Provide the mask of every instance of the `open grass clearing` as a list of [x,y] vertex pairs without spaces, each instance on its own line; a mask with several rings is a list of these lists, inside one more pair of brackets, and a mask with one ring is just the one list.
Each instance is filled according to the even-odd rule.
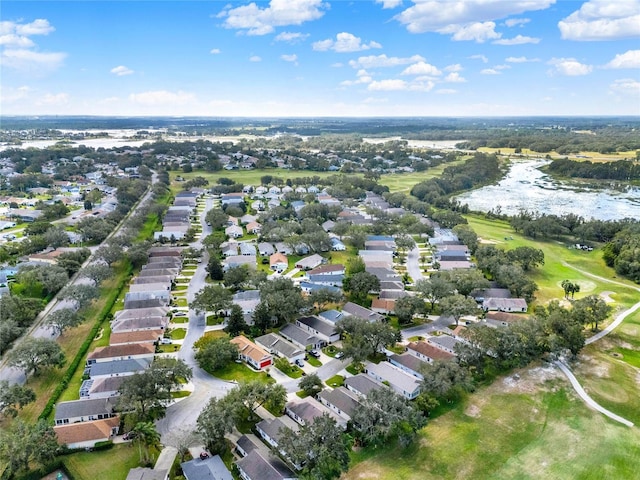
[[326,380],[325,383],[329,386],[333,388],[341,387],[344,383],[345,378],[341,375],[334,375]]
[[302,171],[286,170],[274,168],[267,168],[269,169],[240,170],[213,172],[196,171],[187,173],[175,172],[170,173],[172,185],[180,189],[183,182],[175,182],[176,175],[182,177],[186,181],[199,176],[208,180],[211,186],[216,185],[219,178],[227,177],[235,181],[235,182],[247,185],[259,186],[261,183],[260,178],[266,175],[283,179],[309,178],[316,177],[324,178],[337,174],[334,172],[322,172]]
[[140,462],[138,450],[131,443],[115,445],[113,448],[107,450],[87,452],[80,452],[62,457],[65,468],[68,470],[74,480],[124,480],[127,476],[130,469],[139,466]]
[[633,479],[640,468],[640,431],[620,425],[589,409],[579,400],[556,369],[539,367],[520,371],[520,380],[513,377],[499,378],[492,385],[482,388],[459,403],[448,412],[433,420],[422,430],[414,444],[406,449],[394,446],[386,447],[377,450],[363,449],[353,455],[353,466],[343,479],[420,480],[466,478],[489,479]]
[[463,162],[465,160],[455,160],[457,161],[442,164],[424,171],[422,172],[417,172],[397,174],[383,174],[378,182],[383,185],[388,186],[391,192],[401,192],[408,193],[414,185],[430,178],[439,177],[447,166],[456,165]]
[[171,330],[170,335],[169,335],[172,340],[180,340],[185,338],[186,334],[186,329],[184,328],[178,328]]
[[322,366],[322,362],[316,358],[310,355],[308,355],[306,359],[307,362],[312,366],[317,368],[318,367]]
[[224,368],[213,371],[212,375],[221,379],[229,381],[235,381],[239,383],[257,380],[266,383],[276,383],[266,372],[256,372],[242,362],[242,364],[231,362]]

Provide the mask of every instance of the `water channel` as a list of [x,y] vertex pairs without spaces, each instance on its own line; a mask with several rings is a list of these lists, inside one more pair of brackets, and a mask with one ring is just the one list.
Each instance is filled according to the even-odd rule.
[[626,218],[640,219],[640,188],[631,187],[624,191],[605,189],[586,188],[556,180],[541,171],[539,168],[551,162],[541,159],[513,162],[505,177],[497,184],[488,186],[460,195],[456,198],[463,204],[468,204],[471,210],[486,212],[500,208],[501,214],[515,215],[522,209],[540,213],[560,215],[573,213],[588,219],[611,220]]

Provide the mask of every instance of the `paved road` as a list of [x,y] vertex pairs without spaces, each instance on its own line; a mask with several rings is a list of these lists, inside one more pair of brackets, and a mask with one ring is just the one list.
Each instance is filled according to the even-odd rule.
[[[19,344],[27,337],[56,339],[57,335],[51,331],[49,327],[44,324],[45,317],[52,312],[64,308],[74,308],[74,304],[71,302],[59,300],[57,293],[40,313],[28,331],[20,338],[15,341],[13,347]],[[8,351],[4,353],[0,367],[0,380],[7,380],[11,383],[16,383],[23,384],[26,380],[24,373],[20,370],[7,366]],[[101,244],[102,245],[121,233],[121,229],[129,217],[135,213],[141,206],[151,198],[153,188],[149,188],[137,204],[135,204],[129,213]],[[87,283],[92,281],[85,278],[80,278],[78,272],[69,280],[68,285]],[[95,260],[93,255],[99,246],[90,247],[92,254],[81,267],[84,268]],[[157,174],[154,172],[152,176],[151,185],[157,182]]]
[[401,330],[402,337],[403,341],[408,341],[409,338],[418,336],[425,337],[436,331],[442,330],[446,330],[448,326],[455,322],[451,317],[433,316],[428,316],[430,323],[408,328]]
[[610,418],[629,427],[634,427],[633,423],[617,415],[606,409],[593,400],[585,391],[571,371],[565,364],[560,361],[554,361],[554,364],[567,376],[573,387],[585,403],[590,407],[596,410]]
[[406,264],[407,272],[412,279],[414,283],[426,277],[424,276],[420,267],[420,251],[417,246],[408,252]]

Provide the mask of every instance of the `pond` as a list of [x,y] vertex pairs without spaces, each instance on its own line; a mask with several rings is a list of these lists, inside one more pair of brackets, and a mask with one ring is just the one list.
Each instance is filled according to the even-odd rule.
[[499,209],[502,214],[515,215],[522,209],[541,213],[559,215],[573,213],[586,219],[615,220],[626,218],[640,218],[640,188],[630,187],[625,191],[581,187],[556,180],[539,169],[550,161],[540,159],[514,162],[504,178],[496,185],[487,186],[456,197],[462,204],[468,204],[471,210],[486,212]]

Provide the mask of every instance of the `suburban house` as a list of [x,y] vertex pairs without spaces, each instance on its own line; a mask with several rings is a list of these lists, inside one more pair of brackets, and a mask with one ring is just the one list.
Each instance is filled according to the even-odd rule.
[[54,431],[60,444],[65,445],[70,449],[81,448],[89,448],[94,447],[96,443],[106,441],[111,439],[118,434],[120,419],[116,417],[105,419],[64,425],[60,425],[54,426]]
[[160,469],[158,470],[147,467],[137,467],[129,470],[128,474],[125,480],[167,480],[169,471],[165,469]]
[[322,286],[342,287],[345,276],[342,274],[326,274],[322,275],[307,275],[308,284],[309,283]]
[[253,221],[255,222],[251,222],[246,225],[246,229],[247,233],[252,234],[258,234],[261,232],[262,228],[261,224],[257,222]]
[[81,385],[79,392],[80,399],[90,399],[114,397],[119,395],[119,389],[126,376],[120,376],[118,377],[105,377],[101,378],[84,380]]
[[346,247],[344,243],[340,240],[337,238],[333,237],[332,239],[331,237],[331,250],[334,251],[346,251]]
[[233,303],[237,304],[242,308],[243,314],[250,315],[254,313],[255,309],[260,302],[260,294],[259,290],[248,290],[246,291],[238,292],[233,295]]
[[330,344],[339,340],[341,335],[336,330],[335,325],[325,321],[315,316],[307,316],[296,319],[296,325],[302,329],[307,331],[326,343]]
[[163,335],[163,331],[159,329],[157,330],[142,330],[128,331],[117,333],[112,332],[109,338],[110,345],[114,346],[119,345],[148,343],[153,344],[160,341]]
[[158,306],[163,306],[168,304],[171,298],[171,292],[167,290],[162,291],[158,291],[150,292],[142,291],[144,292],[129,292],[125,294],[125,308],[133,308],[131,307],[127,307],[127,302],[138,302],[150,300],[158,300]]
[[106,419],[115,417],[114,408],[117,400],[113,397],[109,398],[105,398],[89,400],[86,399],[62,402],[56,404],[54,421],[56,425],[63,425],[89,421]]
[[363,373],[360,373],[351,377],[345,378],[344,382],[344,386],[349,390],[361,397],[366,397],[371,391],[382,388],[385,388],[383,384],[368,375]]
[[288,323],[281,328],[279,333],[283,337],[304,350],[311,348],[320,348],[325,344],[322,340],[308,331],[303,329],[292,323]]
[[236,239],[241,237],[244,235],[243,228],[239,226],[235,225],[233,225],[226,228],[225,229],[225,233],[228,237]]
[[278,357],[285,358],[291,363],[293,363],[297,360],[303,360],[305,356],[305,351],[282,337],[274,333],[268,333],[268,334],[255,338],[255,343],[262,347],[270,353]]
[[381,321],[385,318],[382,315],[352,302],[347,302],[343,307],[342,311],[344,315],[354,316],[360,318],[364,319],[370,322]]
[[155,352],[155,346],[151,343],[141,343],[139,344],[129,344],[113,346],[97,347],[87,356],[87,365],[103,362],[118,360],[143,359],[153,359]]
[[230,241],[229,242],[225,242],[220,245],[221,252],[224,257],[227,257],[234,256],[238,255],[238,243]]
[[222,205],[238,205],[244,202],[244,194],[240,192],[241,193],[230,193],[222,195],[221,200]]
[[288,259],[283,253],[277,252],[270,256],[269,260],[270,264],[270,269],[279,273],[285,271],[288,267]]
[[223,264],[223,271],[225,272],[231,268],[238,267],[243,265],[247,265],[249,269],[256,270],[256,255],[233,255],[235,256],[230,256],[224,259]]
[[342,289],[336,286],[317,283],[305,282],[301,282],[299,285],[303,293],[308,294],[315,291],[322,290],[328,290],[337,293],[342,293]]
[[366,373],[380,382],[388,384],[395,392],[409,400],[416,398],[420,392],[420,383],[418,379],[412,375],[393,365],[388,362],[381,362],[377,364],[366,362],[365,367]]
[[233,480],[232,474],[227,468],[219,455],[216,455],[211,457],[202,459],[200,458],[196,458],[187,462],[181,463],[182,472],[186,480]]
[[487,312],[485,316],[485,321],[488,325],[497,326],[509,326],[527,317],[516,314],[514,314],[503,312]]
[[286,255],[290,255],[293,254],[293,249],[283,242],[276,242],[274,245],[276,252],[282,253]]
[[240,219],[240,223],[243,225],[248,225],[252,223],[257,221],[257,217],[253,215],[248,214],[244,214]]
[[142,308],[136,309],[127,309],[118,311],[114,313],[115,320],[123,320],[136,319],[156,317],[166,317],[170,310],[167,306],[163,306],[161,307]]
[[132,375],[148,368],[151,363],[152,359],[134,359],[130,360],[122,360],[94,363],[87,368],[89,376],[93,380],[103,377],[119,377]]
[[240,254],[244,256],[251,256],[255,257],[256,255],[256,245],[253,243],[251,243],[244,242],[239,244],[240,248]]
[[232,338],[230,342],[234,344],[238,347],[239,353],[239,358],[257,370],[261,370],[273,364],[273,358],[269,353],[242,335]]
[[287,467],[285,463],[274,455],[257,449],[252,451],[245,457],[236,462],[240,477],[244,480],[297,480],[296,475]]
[[294,423],[287,417],[281,417],[286,418],[291,422],[291,426],[283,422],[281,418],[267,419],[261,421],[255,425],[256,430],[262,439],[269,445],[277,450],[282,433],[282,430],[289,429],[297,430],[298,425]]
[[438,360],[450,360],[454,358],[454,354],[436,347],[426,342],[410,342],[407,347],[407,353],[416,357],[421,360],[431,363]]
[[371,310],[377,313],[384,314],[389,314],[393,312],[395,308],[395,299],[386,299],[378,298],[372,300]]
[[141,330],[164,330],[168,324],[169,320],[167,316],[157,316],[155,317],[123,319],[116,319],[111,322],[111,329],[112,333],[118,333]]
[[388,361],[393,365],[421,380],[425,379],[424,378],[421,372],[424,367],[427,363],[427,361],[423,360],[412,354],[406,352],[402,354],[394,354],[388,357]]
[[324,258],[317,254],[314,254],[307,257],[303,258],[296,262],[295,267],[301,270],[309,270],[313,269],[317,267],[326,261]]
[[482,308],[486,311],[518,312],[526,312],[528,307],[527,302],[521,298],[486,298],[482,304]]
[[346,428],[347,422],[323,404],[311,397],[308,397],[287,403],[285,407],[285,414],[302,426],[312,423],[315,418],[320,417],[324,414],[327,414],[333,418],[343,429]]
[[432,336],[427,339],[427,342],[440,349],[452,354],[456,354],[455,350],[455,346],[461,343],[461,341],[451,336],[446,334],[441,334],[443,335]]
[[339,387],[332,390],[326,389],[320,392],[317,397],[320,402],[327,407],[346,420],[350,421],[355,409],[359,404],[357,395],[343,387]]
[[344,265],[338,264],[325,264],[312,269],[306,272],[306,277],[309,278],[313,276],[324,276],[345,275],[346,269]]
[[263,256],[269,256],[275,253],[275,249],[271,243],[264,242],[260,242],[258,245],[258,250],[260,255]]

